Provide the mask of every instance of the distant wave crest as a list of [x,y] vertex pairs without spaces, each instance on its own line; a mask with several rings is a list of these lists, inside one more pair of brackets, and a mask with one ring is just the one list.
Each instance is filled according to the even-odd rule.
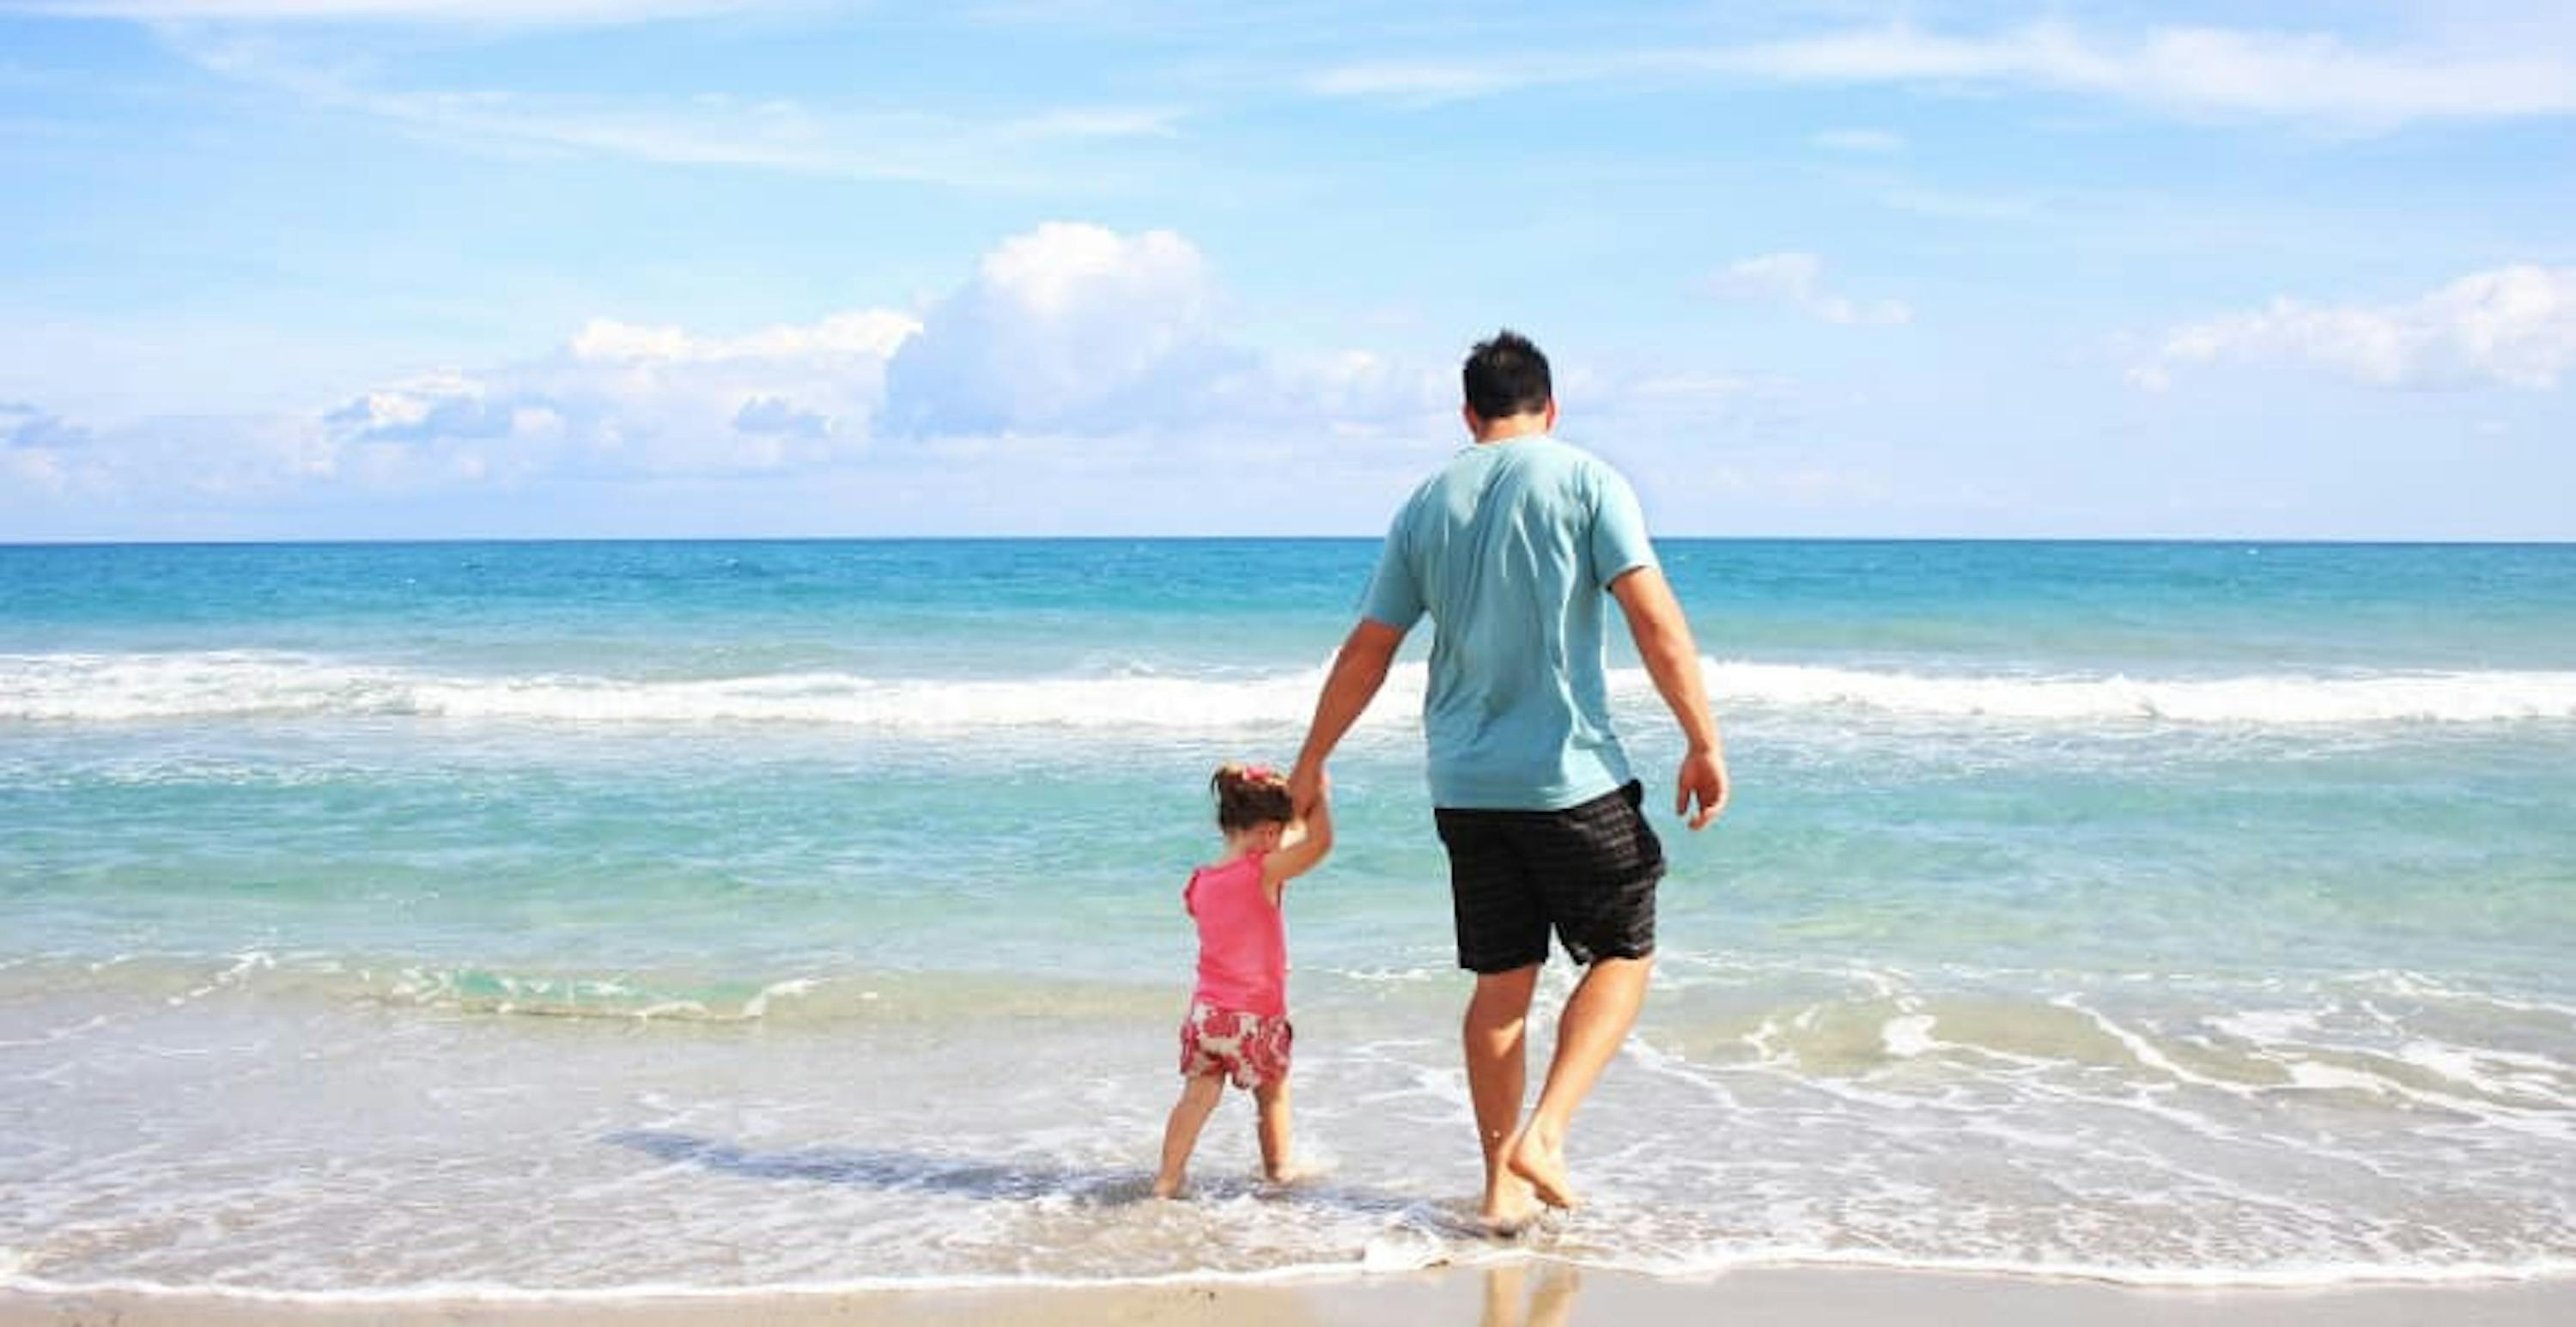
[[[1136,674],[1002,679],[872,678],[837,671],[669,680],[570,674],[475,675],[438,673],[279,652],[176,652],[172,653],[0,655],[0,720],[75,723],[211,718],[378,716],[587,724],[798,723],[906,729],[1029,728],[1180,730],[1298,725],[1312,711],[1319,669],[1248,676]],[[1845,711],[1901,717],[2029,722],[2152,722],[2212,725],[2321,725],[2576,720],[2576,672],[2507,670],[2164,678],[2093,675],[1954,674],[1703,660],[1719,710]],[[1382,714],[1418,711],[1425,669],[1417,663],[1399,668],[1378,706]],[[1641,669],[1613,672],[1613,696],[1623,704],[1652,704],[1652,685]]]
[[2125,676],[1959,676],[1736,662],[1708,664],[1709,683],[1720,701],[1789,708],[1836,706],[1908,715],[2044,720],[2150,720],[2203,724],[2348,724],[2410,722],[2460,723],[2576,718],[2576,671],[2405,672],[2341,676],[2262,674],[2211,678],[2133,678]]

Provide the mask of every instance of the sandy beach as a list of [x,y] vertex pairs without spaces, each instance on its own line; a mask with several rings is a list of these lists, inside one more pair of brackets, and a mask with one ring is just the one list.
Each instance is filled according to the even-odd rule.
[[1449,1327],[1560,1327],[1573,1323],[1662,1324],[1698,1323],[1842,1325],[1959,1322],[2137,1327],[2163,1323],[2368,1326],[2437,1323],[2452,1327],[2538,1327],[2576,1320],[2576,1278],[2444,1286],[2364,1286],[2314,1290],[2168,1289],[2015,1277],[1811,1268],[1749,1270],[1711,1279],[1670,1280],[1540,1261],[1387,1276],[1278,1285],[1194,1284],[506,1303],[467,1299],[332,1305],[277,1300],[123,1294],[0,1294],[0,1327],[190,1324],[493,1324],[511,1327],[643,1327],[712,1322],[776,1324],[1228,1324],[1232,1327]]

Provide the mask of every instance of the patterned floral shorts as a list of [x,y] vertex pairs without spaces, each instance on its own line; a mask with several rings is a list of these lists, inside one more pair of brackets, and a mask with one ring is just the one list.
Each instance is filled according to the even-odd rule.
[[1195,1001],[1180,1030],[1181,1050],[1180,1073],[1187,1078],[1214,1075],[1229,1076],[1237,1087],[1252,1089],[1284,1081],[1289,1073],[1293,1032],[1289,1019],[1220,1009]]

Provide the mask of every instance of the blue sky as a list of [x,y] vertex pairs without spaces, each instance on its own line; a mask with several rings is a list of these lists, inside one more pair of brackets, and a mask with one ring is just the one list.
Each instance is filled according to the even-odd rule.
[[1412,480],[1457,445],[1455,366],[1468,343],[1504,324],[1536,336],[1556,360],[1564,433],[1629,470],[1661,532],[1720,535],[2576,539],[2576,9],[2519,2],[1522,4],[830,3],[793,0],[0,0],[0,539],[1376,532]]

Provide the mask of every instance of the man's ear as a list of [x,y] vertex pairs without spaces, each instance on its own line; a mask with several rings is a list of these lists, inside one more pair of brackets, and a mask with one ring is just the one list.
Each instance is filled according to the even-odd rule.
[[1552,433],[1557,423],[1558,417],[1558,405],[1551,396],[1546,405],[1544,412],[1544,417],[1546,430]]
[[1472,405],[1461,405],[1461,417],[1471,436],[1481,438],[1485,426],[1482,418]]

